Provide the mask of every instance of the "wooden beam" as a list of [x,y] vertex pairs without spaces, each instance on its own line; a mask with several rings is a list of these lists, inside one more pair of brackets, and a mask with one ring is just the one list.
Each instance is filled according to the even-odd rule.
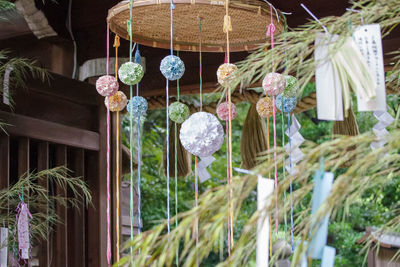
[[[37,165],[37,171],[39,172],[43,170],[49,169],[49,146],[48,142],[41,142],[38,144]],[[49,266],[50,261],[50,230],[49,225],[46,225],[47,236],[46,240],[42,240],[39,249],[39,266]],[[48,178],[44,179],[38,181],[39,185],[47,191],[47,195],[49,193],[49,189]],[[45,213],[49,215],[49,207],[47,202],[45,209]]]
[[48,82],[43,82],[39,79],[35,78],[30,78],[27,83],[29,90],[35,91],[55,97],[77,103],[79,104],[90,105],[94,106],[98,104],[96,100],[97,98],[97,93],[95,85],[84,82],[70,78],[54,73],[50,73],[50,77]]
[[8,126],[6,130],[11,134],[19,136],[25,136],[36,139],[60,144],[92,150],[99,150],[99,133],[75,128],[55,123],[32,118],[26,116],[8,113],[9,112],[0,111],[0,118],[13,126]]
[[[59,218],[60,223],[56,224],[55,229],[55,240],[53,244],[53,260],[51,266],[55,267],[68,266],[68,234],[67,229],[68,225],[67,216],[67,208],[58,203],[56,206],[56,212]],[[67,166],[67,147],[64,145],[56,145],[55,160],[56,166]],[[56,196],[67,197],[66,189],[56,185],[56,189],[55,192]]]
[[[78,207],[70,207],[68,210],[68,224],[67,230],[69,234],[68,243],[68,257],[70,266],[85,266],[85,257],[86,253],[85,246],[85,223],[86,225],[85,219],[86,209],[84,199],[81,197],[77,200],[81,202]],[[71,149],[68,162],[68,168],[73,171],[73,176],[79,178],[84,179],[84,165],[85,167],[84,150],[82,149]],[[74,196],[71,190],[68,190],[68,197],[74,197]]]

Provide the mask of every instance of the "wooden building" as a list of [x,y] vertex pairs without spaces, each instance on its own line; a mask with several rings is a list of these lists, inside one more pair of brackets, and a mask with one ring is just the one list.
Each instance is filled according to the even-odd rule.
[[368,253],[368,267],[400,267],[400,260],[399,256],[400,250],[400,234],[391,233],[384,233],[386,234],[379,233],[379,229],[371,227],[367,227],[365,235],[356,243],[362,244],[365,242],[372,241],[370,249]]
[[[36,59],[39,65],[50,70],[51,80],[46,84],[34,79],[27,80],[27,88],[9,88],[15,103],[13,110],[1,100],[0,107],[0,119],[11,125],[7,129],[9,136],[0,131],[0,188],[6,188],[28,170],[39,170],[61,165],[65,165],[73,171],[75,176],[82,176],[88,184],[93,196],[93,204],[81,213],[60,207],[57,211],[66,224],[56,226],[53,239],[46,242],[39,248],[39,266],[94,266],[106,266],[106,110],[103,97],[99,96],[93,84],[97,76],[104,75],[105,69],[99,70],[80,71],[78,67],[91,65],[95,59],[103,63],[106,55],[106,20],[108,9],[119,2],[115,0],[105,1],[88,0],[84,1],[68,1],[16,0],[18,10],[5,14],[10,21],[0,21],[0,49],[9,49],[13,55]],[[140,46],[141,54],[146,60],[146,73],[140,85],[140,94],[151,102],[165,96],[165,80],[159,70],[159,64],[163,57],[169,54],[168,50]],[[181,94],[198,94],[198,53],[181,52],[180,56],[186,65],[186,73],[180,81]],[[203,53],[203,92],[215,91],[216,86],[216,70],[224,60],[224,53]],[[329,1],[306,0],[309,8],[319,17],[342,14],[348,6],[347,0]],[[279,9],[293,13],[288,19],[289,27],[304,24],[310,17],[299,6],[300,1],[288,0],[286,1],[271,1]],[[384,40],[384,51],[388,52],[397,49],[400,42],[399,32],[396,28],[391,35]],[[120,58],[128,58],[128,42],[121,40]],[[232,63],[245,58],[249,52],[238,52],[231,55]],[[115,211],[115,179],[112,179],[112,211]],[[112,144],[115,144],[116,120],[113,114],[112,121]],[[60,188],[48,188],[53,194],[69,194]],[[112,157],[112,173],[122,166],[116,166],[115,153]],[[170,95],[176,94],[176,86],[174,82],[170,89]],[[115,229],[115,213],[113,213],[112,229]],[[115,245],[116,236],[113,231],[112,240]],[[113,246],[113,259],[115,259],[115,246]],[[114,73],[112,65],[109,73]],[[122,89],[128,94],[127,88]],[[112,58],[115,53],[111,50]]]

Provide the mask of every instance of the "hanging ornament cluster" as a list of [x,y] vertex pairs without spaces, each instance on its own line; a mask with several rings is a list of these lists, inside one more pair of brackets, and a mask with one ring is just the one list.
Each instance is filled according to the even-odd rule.
[[172,121],[180,124],[181,123],[182,123],[189,117],[190,113],[189,107],[185,104],[180,102],[175,102],[169,105],[169,116]]
[[105,96],[105,97],[114,95],[118,90],[119,89],[119,85],[117,80],[114,76],[108,75],[104,75],[100,77],[99,77],[96,82],[96,89],[100,95]]
[[263,88],[267,94],[272,96],[276,96],[282,93],[284,90],[286,86],[286,81],[284,76],[278,73],[268,73],[263,80],[262,85]]
[[[229,119],[229,103],[225,101],[225,102],[220,103],[217,107],[216,111],[218,116],[220,120],[228,121]],[[231,111],[231,120],[235,119],[237,114],[235,104],[231,103],[230,107]]]
[[261,118],[267,118],[273,115],[273,102],[271,98],[269,97],[264,97],[259,100],[256,105],[256,109]]
[[135,96],[128,102],[127,107],[128,112],[134,116],[135,117],[141,117],[145,115],[146,115],[148,108],[148,104],[146,99],[140,96]]
[[160,66],[160,70],[164,77],[169,80],[172,81],[179,79],[182,77],[185,71],[185,66],[183,62],[179,57],[172,55],[167,55],[161,62]]
[[297,103],[297,99],[296,96],[292,97],[286,97],[282,95],[284,94],[281,94],[276,97],[276,106],[280,111],[285,113],[289,113],[293,112],[295,108]]
[[142,66],[140,64],[132,62],[127,62],[123,64],[122,64],[120,68],[119,69],[118,74],[121,81],[125,84],[130,85],[134,85],[140,82],[144,75],[144,71]]
[[217,71],[217,75],[218,83],[223,86],[226,87],[233,81],[235,77],[235,73],[237,70],[238,69],[236,65],[234,64],[229,63],[225,63],[221,65],[220,65]]

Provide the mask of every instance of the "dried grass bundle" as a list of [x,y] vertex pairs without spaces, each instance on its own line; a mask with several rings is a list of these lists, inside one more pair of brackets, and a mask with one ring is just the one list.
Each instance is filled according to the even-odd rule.
[[266,128],[264,120],[260,118],[257,112],[256,108],[256,104],[252,103],[248,111],[247,117],[246,117],[243,128],[242,133],[241,149],[242,163],[243,167],[247,169],[252,169],[257,165],[261,163],[261,161],[257,159],[261,153],[267,151],[267,145]]

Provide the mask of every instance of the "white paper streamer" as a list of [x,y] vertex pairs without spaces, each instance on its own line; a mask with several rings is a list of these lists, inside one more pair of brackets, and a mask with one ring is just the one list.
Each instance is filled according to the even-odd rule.
[[285,160],[285,168],[288,172],[290,175],[294,175],[297,171],[296,164],[304,158],[304,153],[300,150],[300,146],[305,140],[301,134],[300,134],[299,130],[301,126],[298,121],[294,115],[292,115],[292,123],[289,129],[285,131],[286,135],[290,138],[290,140],[285,146],[285,151],[289,154],[289,158]]
[[211,175],[208,173],[207,168],[210,165],[215,161],[215,158],[212,156],[208,156],[210,157],[200,157],[201,161],[198,164],[198,176],[201,183],[202,183],[211,178]]
[[389,133],[386,129],[386,127],[393,123],[395,119],[386,111],[376,111],[372,113],[374,114],[374,116],[378,119],[378,123],[373,127],[373,131],[377,137],[377,141],[372,142],[370,145],[371,149],[374,150],[380,148],[382,148],[387,142],[386,138]]
[[316,89],[317,107],[317,111],[318,119],[323,120],[332,120],[343,121],[344,117],[343,112],[343,107],[342,88],[338,73],[335,72],[329,56],[329,43],[334,42],[338,39],[337,35],[331,35],[321,33],[316,35],[314,57],[317,64],[315,72]]
[[267,206],[270,200],[269,198],[272,193],[274,189],[274,180],[264,178],[260,175],[258,175],[257,194],[257,209],[260,214],[259,215],[257,226],[257,237],[256,260],[256,267],[268,267],[269,265],[269,219],[269,215],[266,210],[266,206]]
[[0,267],[7,267],[8,248],[8,228],[1,227],[0,230]]
[[10,105],[9,94],[9,82],[10,74],[13,69],[13,67],[9,66],[7,66],[4,74],[3,85],[3,103],[7,105]]

